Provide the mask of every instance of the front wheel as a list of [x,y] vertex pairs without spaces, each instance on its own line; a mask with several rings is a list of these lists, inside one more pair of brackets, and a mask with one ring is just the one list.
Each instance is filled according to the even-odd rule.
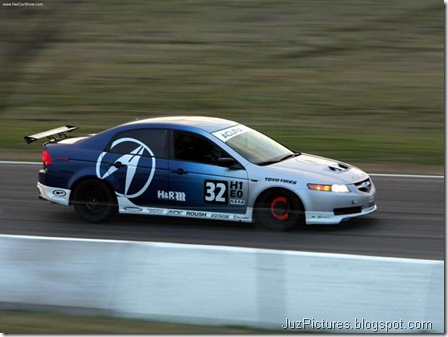
[[117,208],[117,204],[115,195],[110,187],[103,182],[95,179],[90,179],[82,182],[73,190],[73,197],[71,202],[74,206],[74,208],[78,215],[89,222],[96,223],[102,222],[106,220],[116,212]]
[[304,209],[299,199],[290,192],[282,190],[275,190],[266,193],[260,197],[260,199],[255,209],[255,216],[256,222],[271,230],[282,231],[289,230],[305,222],[304,217]]

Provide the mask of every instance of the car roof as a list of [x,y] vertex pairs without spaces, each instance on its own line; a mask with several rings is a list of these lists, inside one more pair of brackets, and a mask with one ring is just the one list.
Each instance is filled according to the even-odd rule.
[[186,126],[198,128],[210,133],[216,131],[220,130],[239,124],[237,122],[220,118],[213,117],[199,116],[174,116],[170,117],[161,117],[144,119],[131,122],[124,125],[139,125],[137,124],[148,126],[157,124],[157,126],[180,126],[178,127]]

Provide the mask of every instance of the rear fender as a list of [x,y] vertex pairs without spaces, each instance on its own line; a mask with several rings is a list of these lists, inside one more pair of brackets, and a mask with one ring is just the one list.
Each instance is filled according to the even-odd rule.
[[77,184],[82,181],[86,179],[97,179],[102,181],[109,185],[112,189],[115,192],[118,188],[118,182],[114,177],[113,175],[109,175],[107,179],[102,179],[97,176],[95,168],[88,167],[90,168],[84,168],[80,170],[75,171],[75,172],[69,180],[69,189],[73,191]]

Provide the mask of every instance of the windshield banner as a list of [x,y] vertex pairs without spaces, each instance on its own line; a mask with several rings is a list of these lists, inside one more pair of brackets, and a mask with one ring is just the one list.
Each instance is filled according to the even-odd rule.
[[216,137],[219,138],[221,141],[226,142],[232,138],[236,136],[251,130],[251,129],[245,126],[240,124],[240,125],[235,126],[211,133]]

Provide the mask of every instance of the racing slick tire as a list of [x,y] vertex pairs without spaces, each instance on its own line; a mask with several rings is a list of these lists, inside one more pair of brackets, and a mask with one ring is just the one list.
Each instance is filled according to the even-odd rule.
[[304,208],[300,200],[295,195],[288,191],[280,189],[275,189],[270,191],[267,191],[260,196],[255,208],[255,219],[256,223],[271,230],[280,231],[287,231],[305,223]]
[[110,187],[103,182],[96,179],[88,179],[81,182],[75,187],[71,201],[77,214],[87,221],[93,223],[98,223],[103,222],[117,212],[117,202],[115,194]]

